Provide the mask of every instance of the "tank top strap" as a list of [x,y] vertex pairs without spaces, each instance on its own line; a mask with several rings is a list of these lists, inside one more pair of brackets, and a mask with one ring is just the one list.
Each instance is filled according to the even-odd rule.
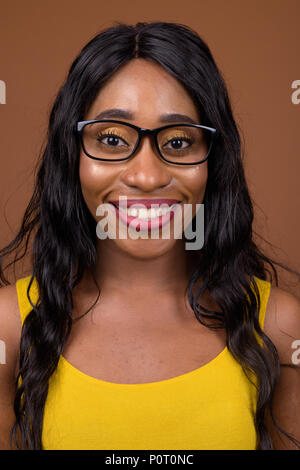
[[271,287],[271,283],[268,281],[263,280],[255,276],[254,276],[257,286],[259,290],[260,298],[259,324],[262,330],[264,329],[265,316],[266,312],[267,305],[270,294]]
[[[29,301],[27,294],[27,290],[29,286],[30,280],[32,276],[31,275],[26,277],[21,278],[16,281],[16,287],[21,320],[22,326],[25,319],[32,309],[32,306]],[[33,278],[33,281],[30,287],[29,294],[30,299],[33,304],[37,305],[39,295],[38,291],[38,287],[37,283],[36,278]]]

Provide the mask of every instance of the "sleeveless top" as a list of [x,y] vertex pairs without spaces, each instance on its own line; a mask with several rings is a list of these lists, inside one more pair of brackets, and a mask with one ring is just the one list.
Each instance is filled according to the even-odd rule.
[[[257,398],[256,388],[247,378],[240,365],[226,347],[214,359],[197,369],[169,379],[149,383],[133,384],[112,383],[89,376],[72,365],[61,355],[56,369],[49,381],[49,387],[44,412],[42,436],[42,445],[44,450],[172,450],[255,450],[257,445],[254,420]],[[16,286],[22,323],[32,308],[28,300],[26,291],[30,280],[29,276],[17,280]],[[255,278],[260,292],[261,306],[259,318],[260,325],[263,330],[266,307],[270,291],[270,282]],[[38,298],[38,286],[35,278],[30,290],[30,297],[35,306]]]

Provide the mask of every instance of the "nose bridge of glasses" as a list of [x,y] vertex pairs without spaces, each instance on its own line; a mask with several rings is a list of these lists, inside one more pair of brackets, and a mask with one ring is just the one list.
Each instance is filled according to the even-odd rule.
[[149,139],[145,139],[149,141],[149,143],[153,150],[156,149],[155,140],[157,132],[157,130],[155,129],[139,128],[139,144],[137,149],[135,150],[138,151],[143,144],[144,137],[145,137]]

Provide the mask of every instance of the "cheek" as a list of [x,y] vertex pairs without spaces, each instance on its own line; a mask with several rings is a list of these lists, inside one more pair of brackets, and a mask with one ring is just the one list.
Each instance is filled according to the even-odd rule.
[[203,164],[190,168],[187,172],[185,176],[185,184],[189,191],[192,202],[197,203],[202,203],[204,196],[208,175],[208,171],[207,162],[204,162]]
[[83,197],[89,209],[93,214],[95,216],[96,207],[102,203],[104,195],[106,194],[113,177],[112,173],[112,169],[105,168],[105,165],[101,164],[101,163],[85,157],[83,154],[80,158],[79,170],[79,174],[81,186]]

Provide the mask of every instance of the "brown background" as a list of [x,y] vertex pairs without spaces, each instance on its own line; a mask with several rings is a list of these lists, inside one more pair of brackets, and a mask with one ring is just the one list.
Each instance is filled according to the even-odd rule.
[[[195,29],[208,44],[227,83],[236,119],[244,137],[245,145],[245,170],[255,207],[255,230],[276,247],[261,244],[268,254],[300,271],[300,249],[299,245],[300,225],[299,179],[300,171],[299,138],[300,106],[292,103],[292,81],[300,79],[299,38],[300,0],[173,0],[131,1],[117,0],[107,2],[100,0],[5,1],[0,0],[0,79],[6,82],[6,104],[0,104],[0,247],[8,243],[15,235],[33,188],[34,166],[44,138],[50,107],[71,63],[84,44],[102,29],[112,25],[117,21],[133,24],[138,21],[171,21],[185,24]],[[299,284],[287,288],[299,295]]]

